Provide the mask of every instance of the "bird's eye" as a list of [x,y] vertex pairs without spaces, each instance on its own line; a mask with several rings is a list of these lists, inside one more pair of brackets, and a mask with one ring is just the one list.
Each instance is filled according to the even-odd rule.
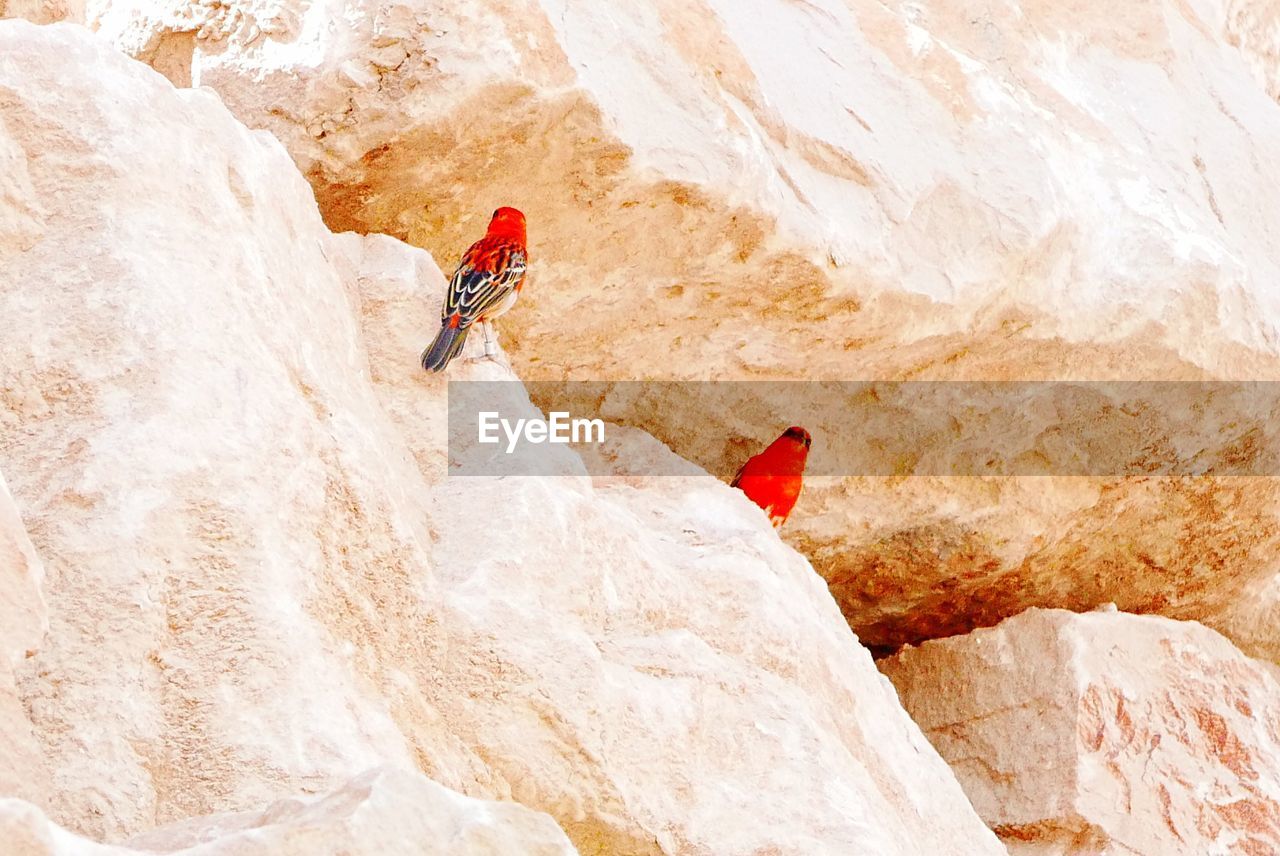
[[496,209],[493,213],[493,215],[492,216],[496,218],[499,214],[499,210]]

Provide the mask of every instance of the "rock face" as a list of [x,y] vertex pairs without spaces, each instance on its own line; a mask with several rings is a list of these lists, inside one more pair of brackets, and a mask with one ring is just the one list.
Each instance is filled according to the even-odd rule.
[[181,823],[132,839],[127,845],[144,852],[187,853],[273,856],[291,854],[370,854],[438,854],[442,856],[493,856],[517,853],[533,856],[566,856],[578,853],[551,817],[509,802],[487,802],[470,799],[417,775],[379,768],[361,776],[323,798],[282,801],[261,812],[215,816]]
[[[175,79],[214,87],[240,119],[278,135],[312,183],[331,227],[391,233],[454,260],[497,204],[517,204],[530,215],[535,277],[519,311],[503,320],[504,343],[524,379],[1280,378],[1276,239],[1268,224],[1280,204],[1280,110],[1273,100],[1276,17],[1265,3],[1140,0],[1119,12],[1031,2],[1003,5],[816,0],[807,3],[645,0],[624,5],[570,0],[312,4],[239,0],[207,6],[176,0],[100,0],[87,16],[105,37]],[[1277,493],[1271,481],[981,480],[844,478],[809,485],[786,536],[816,564],[861,639],[883,649],[990,624],[1033,605],[1087,609],[1100,602],[1209,622],[1250,651],[1280,657],[1277,602],[1254,595],[1271,577]],[[705,407],[695,392],[682,406],[702,430],[682,433],[661,413],[617,411],[614,421],[639,427],[724,477],[784,425],[805,421],[819,448],[862,438],[844,421],[755,408],[762,421]],[[1152,449],[1184,445],[1180,436],[1146,425]],[[946,431],[920,438],[923,455],[946,450]],[[1230,457],[1236,437],[1194,451]],[[537,398],[541,406],[575,401],[570,389]],[[959,432],[981,430],[958,416]]]
[[423,856],[495,856],[517,853],[532,856],[566,856],[577,853],[553,819],[515,804],[477,801],[448,790],[418,775],[380,768],[361,776],[331,794],[318,798],[281,801],[260,812],[218,815],[182,822],[138,837],[119,847],[100,845],[55,826],[30,805],[14,799],[0,799],[0,835],[10,856],[141,856],[145,854],[200,856]]
[[[426,239],[456,251],[497,199],[527,206],[543,253],[537,308],[526,315],[522,346],[549,336],[554,309],[593,298],[593,315],[535,352],[545,367],[633,372],[637,362],[664,376],[694,374],[689,357],[711,358],[714,369],[758,368],[775,375],[808,377],[867,364],[867,354],[804,352],[802,362],[782,360],[783,346],[859,323],[855,298],[887,291],[992,311],[1019,308],[1045,332],[1122,340],[1158,321],[1173,335],[1144,337],[1173,347],[1198,365],[1230,343],[1268,348],[1276,339],[1267,322],[1280,303],[1265,287],[1276,271],[1263,219],[1280,188],[1260,153],[1280,134],[1280,115],[1248,69],[1260,65],[1274,24],[1254,5],[1145,0],[1126,15],[1069,14],[1044,3],[953,12],[944,4],[882,4],[853,0],[746,7],[727,2],[602,4],[567,0],[368,3],[348,0],[340,13],[311,4],[236,0],[210,8],[176,0],[106,0],[91,5],[89,17],[104,35],[139,57],[162,39],[194,34],[188,76],[221,92],[237,115],[275,132],[315,183],[330,222]],[[638,308],[682,338],[670,355],[655,352],[634,324],[617,324],[618,347],[582,367],[573,335],[598,337],[605,318],[630,322]],[[1222,297],[1221,315],[1199,322],[1222,337],[1189,338],[1187,303]],[[950,308],[932,333],[963,329],[970,313]],[[734,307],[782,308],[785,285],[795,311],[742,315]],[[749,289],[732,287],[743,272],[770,272]],[[1114,85],[1118,78],[1142,87],[1139,95]],[[695,278],[725,267],[712,283]],[[646,240],[669,252],[644,253]],[[824,321],[818,308],[844,311]],[[781,254],[783,240],[803,257]]]
[[0,798],[0,833],[8,851],[16,856],[133,856],[137,852],[120,848],[101,845],[82,837],[67,832],[49,821],[35,805],[14,798]]
[[84,0],[0,0],[0,18],[19,18],[42,24],[64,21],[73,21],[81,23],[85,22],[85,7]]
[[45,606],[40,591],[43,569],[27,536],[2,476],[0,476],[0,619],[0,707],[0,796],[15,796],[30,801],[43,802],[48,799],[48,773],[15,686],[15,669],[38,649],[47,626]]
[[[856,641],[811,565],[777,538],[756,506],[715,479],[590,478],[568,452],[562,479],[446,479],[446,382],[417,370],[417,354],[436,324],[444,279],[428,255],[384,236],[331,235],[284,149],[266,133],[248,131],[207,91],[182,91],[75,27],[3,22],[0,27],[0,153],[10,165],[0,189],[1,425],[0,462],[46,574],[49,634],[18,674],[17,691],[52,778],[47,817],[78,835],[117,841],[199,814],[258,811],[285,796],[348,789],[317,803],[291,803],[233,823],[266,824],[283,846],[303,846],[312,813],[341,836],[365,822],[349,782],[377,765],[416,770],[468,798],[514,800],[554,817],[581,853],[994,854],[1002,851]],[[503,359],[460,364],[452,379],[516,379]],[[407,811],[403,787],[394,787],[389,812]],[[632,434],[641,455],[671,454]],[[376,830],[380,785],[368,797]]]
[[903,702],[959,776],[974,805],[1014,853],[1112,854],[1280,853],[1280,689],[1271,667],[1246,657],[1221,635],[1196,623],[1110,612],[1075,614],[1057,610],[1031,610],[994,628],[923,644],[880,662]]

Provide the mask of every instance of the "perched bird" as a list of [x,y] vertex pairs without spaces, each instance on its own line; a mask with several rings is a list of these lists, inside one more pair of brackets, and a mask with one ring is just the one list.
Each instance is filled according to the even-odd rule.
[[749,459],[736,474],[730,485],[740,489],[766,513],[775,527],[779,527],[786,521],[800,494],[807,457],[812,442],[810,434],[803,428],[794,426],[789,428],[763,451]]
[[465,252],[451,280],[441,312],[442,327],[431,345],[422,352],[421,363],[426,371],[441,372],[461,350],[470,328],[476,322],[481,323],[485,334],[485,356],[492,357],[495,352],[490,321],[508,311],[515,302],[525,281],[527,268],[526,225],[523,213],[515,208],[501,207],[494,212],[485,235]]

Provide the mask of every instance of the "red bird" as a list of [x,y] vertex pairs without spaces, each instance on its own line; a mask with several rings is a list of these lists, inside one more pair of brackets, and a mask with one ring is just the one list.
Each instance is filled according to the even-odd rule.
[[800,494],[807,457],[811,444],[811,436],[804,428],[792,426],[762,452],[749,459],[736,474],[730,485],[740,489],[768,515],[775,528],[780,526],[786,521]]
[[485,355],[490,358],[494,352],[490,321],[506,312],[514,305],[525,282],[528,259],[525,216],[516,208],[502,207],[494,212],[486,234],[466,251],[452,278],[441,312],[441,329],[432,343],[421,355],[421,364],[426,371],[440,372],[460,353],[472,323],[480,322],[485,332]]

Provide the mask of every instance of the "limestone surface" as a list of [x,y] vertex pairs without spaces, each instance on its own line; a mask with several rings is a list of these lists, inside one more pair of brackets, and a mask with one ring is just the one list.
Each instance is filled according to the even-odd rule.
[[41,590],[44,573],[2,476],[0,474],[0,796],[17,797],[42,804],[49,799],[48,771],[16,687],[15,674],[39,649],[48,625],[46,609]]
[[[346,831],[350,781],[377,766],[415,771],[468,798],[512,802],[551,815],[582,854],[995,854],[1003,851],[850,631],[821,579],[740,493],[696,470],[684,480],[589,476],[572,450],[562,449],[563,476],[533,480],[449,477],[447,406],[449,380],[506,380],[513,413],[535,413],[507,360],[475,361],[478,340],[449,378],[425,376],[416,359],[438,322],[444,279],[430,255],[387,236],[334,235],[324,226],[311,189],[275,138],[241,125],[208,89],[180,89],[81,28],[0,21],[0,152],[12,166],[0,188],[0,366],[0,463],[44,572],[49,631],[17,677],[17,692],[53,781],[44,815],[73,834],[116,844],[171,823],[228,812],[320,812]],[[303,842],[307,831],[282,819],[278,834]],[[319,802],[278,802],[337,792]]]
[[[213,87],[241,120],[275,133],[310,180],[330,227],[391,234],[455,260],[497,205],[514,204],[529,214],[533,271],[527,295],[503,325],[508,354],[524,380],[1280,379],[1280,247],[1271,224],[1280,205],[1280,110],[1275,101],[1277,16],[1269,4],[1244,0],[1138,0],[1118,6],[1056,3],[672,0],[488,0],[310,3],[299,0],[94,0],[86,16],[100,34],[180,83]],[[992,624],[1031,605],[1087,609],[1099,603],[1209,622],[1252,653],[1280,656],[1280,605],[1270,592],[1280,497],[1272,480],[1108,478],[873,479],[845,471],[809,485],[785,534],[816,565],[862,641],[883,649]],[[788,424],[806,424],[819,449],[913,435],[926,461],[986,427],[959,408],[952,426],[868,425],[851,406],[846,419],[757,407],[727,414],[694,393],[655,412],[619,410],[612,421],[641,428],[723,478]],[[1054,428],[1070,446],[1107,433],[1141,432],[1153,467],[1165,451],[1249,462],[1252,434],[1274,438],[1275,413],[1238,421],[1239,432],[1202,439],[1176,425],[1137,424],[1124,412],[1097,424],[1097,407],[1074,406]],[[537,405],[586,404],[569,388],[538,395]],[[700,427],[691,432],[667,418],[674,410]],[[906,458],[903,477],[925,468]]]
[[977,809],[1015,854],[1167,854],[1171,856],[1214,854],[1269,854],[1280,850],[1280,689],[1271,666],[1245,656],[1223,636],[1197,623],[1103,611],[1084,614],[1032,609],[993,628],[909,648],[879,664],[894,683],[905,706],[952,765]]
[[194,818],[139,836],[119,846],[101,845],[71,833],[48,821],[33,805],[12,798],[0,799],[0,834],[7,856],[227,856],[508,856],[516,853],[531,856],[567,856],[578,853],[552,819],[514,804],[474,800],[448,790],[415,773],[382,768],[365,773],[327,796],[279,801],[262,811]]

